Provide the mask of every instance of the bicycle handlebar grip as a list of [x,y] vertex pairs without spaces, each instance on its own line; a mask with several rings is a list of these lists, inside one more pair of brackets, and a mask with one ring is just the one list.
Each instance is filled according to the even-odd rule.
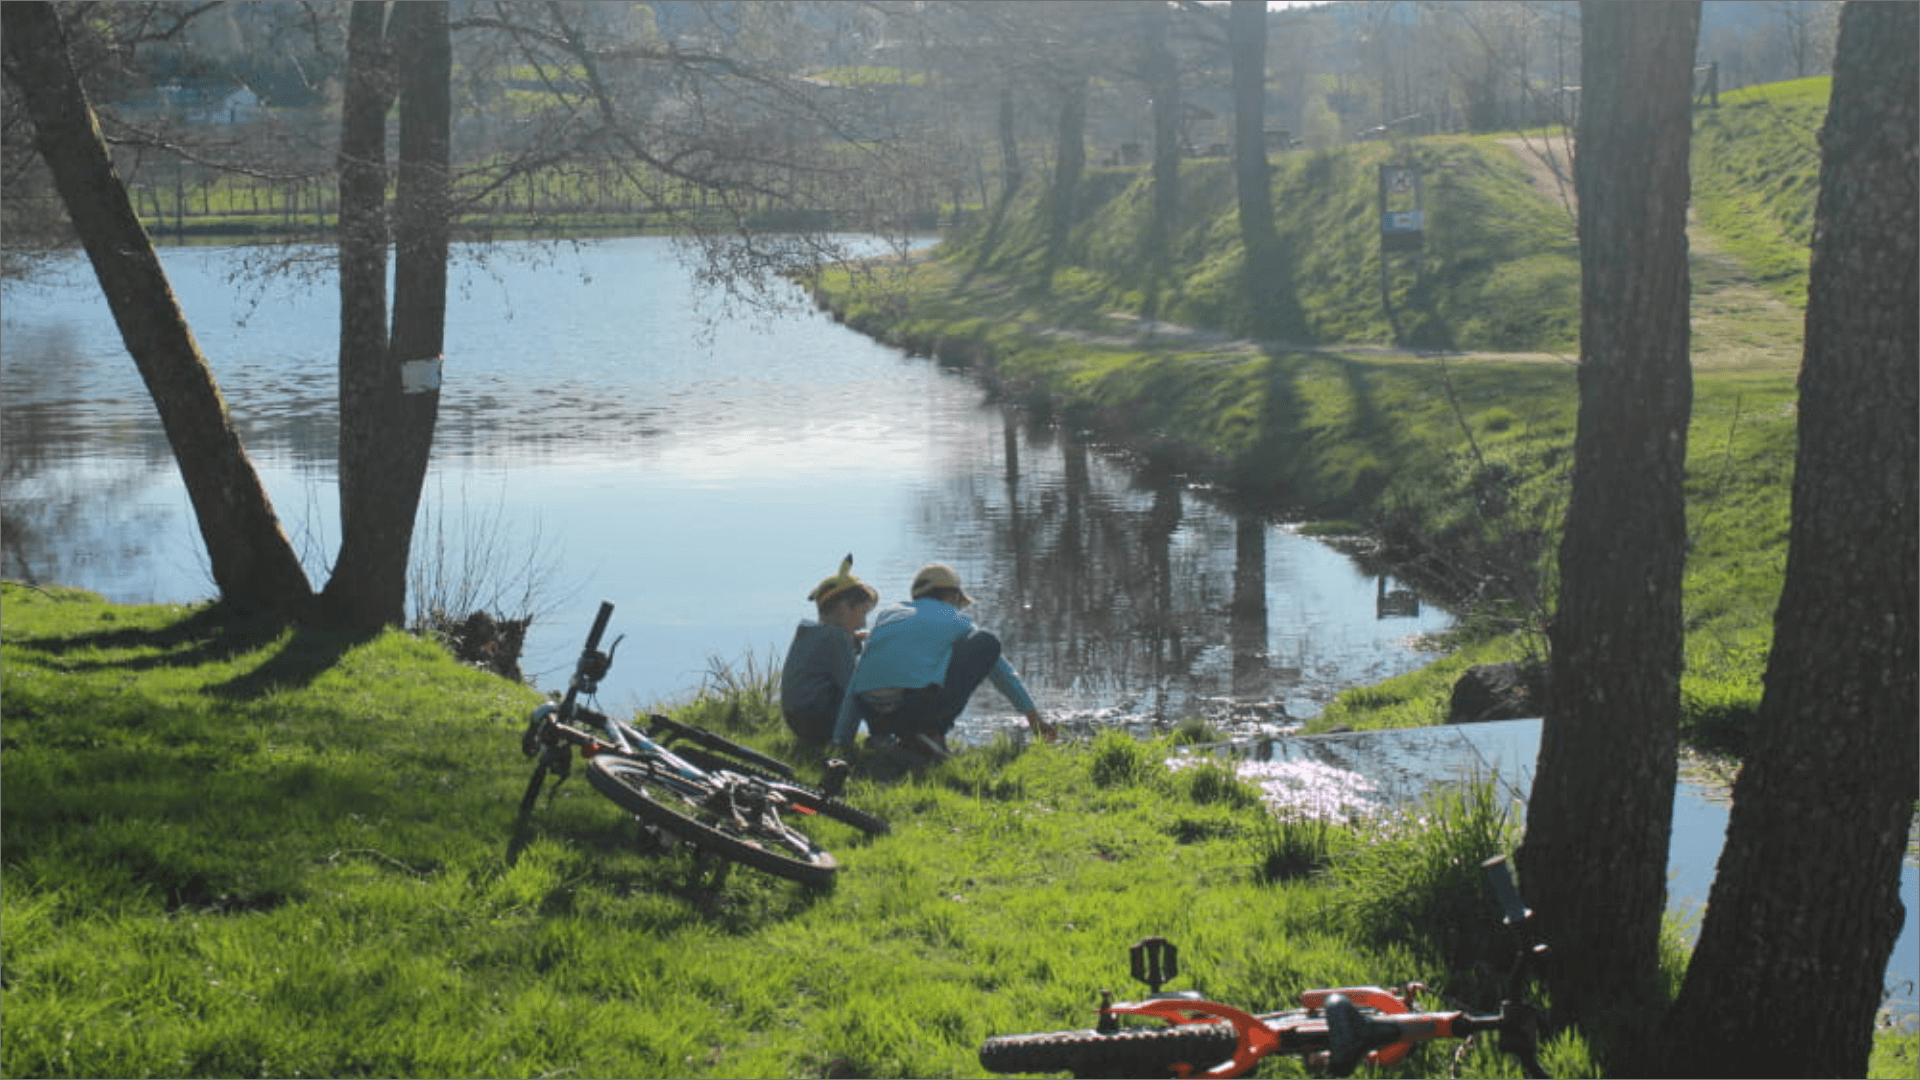
[[587,639],[584,652],[596,651],[615,607],[610,601],[602,601],[599,608]]
[[1520,926],[1533,914],[1525,905],[1515,886],[1504,856],[1496,855],[1484,861],[1482,865],[1493,888],[1496,898],[1504,910],[1507,923],[1511,926]]

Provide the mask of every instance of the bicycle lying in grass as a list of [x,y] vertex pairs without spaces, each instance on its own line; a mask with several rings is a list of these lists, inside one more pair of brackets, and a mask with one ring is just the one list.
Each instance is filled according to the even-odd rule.
[[598,649],[614,607],[603,601],[561,702],[547,702],[531,711],[520,748],[537,762],[520,806],[523,820],[531,811],[550,773],[556,776],[555,788],[569,776],[576,747],[591,785],[639,820],[653,839],[671,838],[694,847],[697,859],[715,856],[814,886],[830,885],[838,865],[834,857],[810,840],[788,818],[823,814],[872,835],[888,832],[887,822],[840,801],[837,788],[846,778],[846,763],[830,762],[825,792],[796,782],[790,765],[709,732],[659,715],[648,716],[646,731],[586,706],[611,666],[620,638],[604,653]]
[[[1545,946],[1533,941],[1527,925],[1531,915],[1516,890],[1503,856],[1482,863],[1518,943],[1498,1014],[1476,1015],[1463,1010],[1429,1011],[1416,1008],[1415,997],[1428,988],[1416,983],[1392,991],[1372,986],[1311,990],[1299,995],[1300,1009],[1255,1015],[1201,998],[1193,991],[1162,993],[1158,988],[1178,974],[1177,950],[1161,938],[1146,938],[1131,948],[1132,974],[1153,991],[1147,1000],[1115,1003],[1103,1000],[1096,1029],[990,1037],[980,1046],[979,1059],[987,1070],[1001,1073],[1070,1072],[1079,1077],[1241,1077],[1269,1054],[1299,1054],[1331,1076],[1349,1076],[1361,1062],[1388,1066],[1406,1056],[1417,1043],[1441,1039],[1469,1039],[1484,1031],[1498,1034],[1498,1049],[1517,1058],[1528,1077],[1547,1077],[1537,1057],[1537,1011],[1518,997],[1529,961],[1545,953]],[[1121,1024],[1123,1015],[1164,1020],[1165,1026],[1128,1027]]]

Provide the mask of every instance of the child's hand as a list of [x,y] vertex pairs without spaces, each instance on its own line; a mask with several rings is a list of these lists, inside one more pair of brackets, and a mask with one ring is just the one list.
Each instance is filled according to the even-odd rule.
[[1047,721],[1037,711],[1027,715],[1027,719],[1032,730],[1046,742],[1053,743],[1058,742],[1058,734],[1057,727]]

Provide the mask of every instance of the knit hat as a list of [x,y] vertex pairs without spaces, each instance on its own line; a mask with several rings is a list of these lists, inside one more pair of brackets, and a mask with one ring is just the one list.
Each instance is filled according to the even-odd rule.
[[875,603],[878,599],[878,592],[851,573],[853,556],[849,553],[841,564],[838,573],[823,579],[806,598],[822,606],[848,590],[858,590],[864,593],[868,602]]
[[910,592],[912,598],[917,599],[937,589],[951,588],[959,591],[958,602],[963,605],[972,603],[972,598],[962,590],[958,574],[950,566],[935,563],[925,566],[915,575]]

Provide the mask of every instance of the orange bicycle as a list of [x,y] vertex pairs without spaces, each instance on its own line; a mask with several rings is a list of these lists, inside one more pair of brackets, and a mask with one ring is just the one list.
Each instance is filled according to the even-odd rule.
[[[1331,1076],[1349,1076],[1362,1061],[1387,1066],[1405,1057],[1418,1043],[1496,1033],[1498,1049],[1517,1058],[1529,1078],[1547,1077],[1537,1057],[1537,1009],[1518,997],[1529,963],[1546,952],[1529,930],[1530,912],[1520,899],[1503,856],[1482,863],[1518,944],[1498,1013],[1476,1014],[1463,1010],[1432,1011],[1418,1008],[1415,997],[1428,989],[1417,982],[1394,990],[1371,986],[1311,990],[1299,995],[1300,1008],[1258,1015],[1202,998],[1193,991],[1162,993],[1159,988],[1178,974],[1178,950],[1162,938],[1146,938],[1131,947],[1132,975],[1152,990],[1146,1000],[1102,1003],[1095,1029],[990,1037],[978,1051],[982,1067],[997,1073],[1071,1072],[1078,1077],[1242,1077],[1268,1054],[1301,1055]],[[1165,1026],[1123,1027],[1122,1016],[1162,1020]]]

